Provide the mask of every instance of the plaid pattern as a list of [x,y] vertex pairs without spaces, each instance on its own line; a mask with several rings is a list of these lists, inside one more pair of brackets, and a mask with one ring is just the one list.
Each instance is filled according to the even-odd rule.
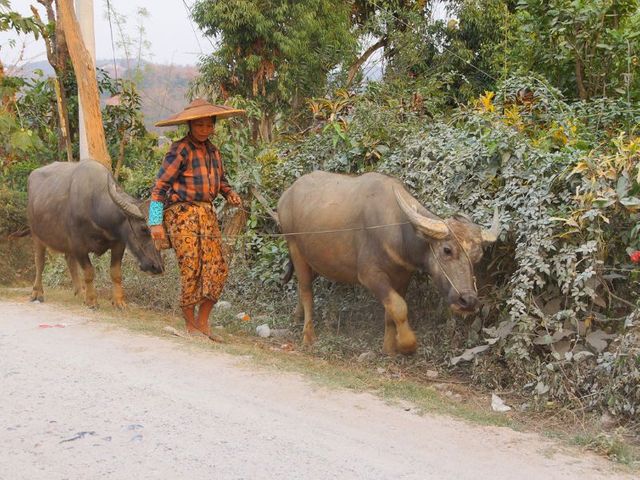
[[220,193],[226,197],[232,190],[226,179],[219,151],[209,140],[198,142],[190,134],[180,140],[173,143],[162,164],[157,176],[151,195],[151,200],[163,202],[167,205],[179,202],[201,201],[210,202]]

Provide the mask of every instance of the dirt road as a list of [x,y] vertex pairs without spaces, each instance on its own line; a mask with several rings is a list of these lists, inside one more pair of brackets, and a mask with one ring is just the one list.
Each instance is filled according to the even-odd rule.
[[[479,427],[441,416],[421,416],[399,407],[389,406],[371,395],[327,390],[312,385],[299,376],[262,370],[237,357],[188,347],[176,341],[137,334],[90,321],[82,315],[59,311],[49,305],[0,300],[0,479],[14,480],[101,478],[116,479],[440,479],[601,479],[634,478],[614,471],[610,462],[591,454],[565,449],[535,435],[518,433],[505,428]],[[67,325],[63,328],[39,328],[40,323]]]

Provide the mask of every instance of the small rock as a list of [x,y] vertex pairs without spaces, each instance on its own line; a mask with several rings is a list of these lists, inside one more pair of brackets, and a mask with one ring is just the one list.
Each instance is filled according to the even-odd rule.
[[431,379],[435,379],[438,378],[439,374],[437,371],[433,370],[427,370],[426,374],[427,378]]
[[225,310],[231,308],[231,303],[227,301],[220,301],[216,303],[215,308],[218,309]]
[[492,394],[491,401],[491,406],[493,411],[500,412],[506,412],[512,409],[511,408],[511,407],[505,404],[503,400],[497,395],[496,394]]
[[371,351],[367,351],[359,355],[358,359],[356,360],[360,363],[362,363],[367,362],[372,360],[376,357],[375,353]]
[[165,326],[162,330],[172,335],[178,336],[179,337],[186,338],[187,334],[183,332],[178,331],[178,330],[171,326]]
[[386,372],[385,368],[381,367],[379,367],[376,369],[377,373],[382,374],[384,374]]
[[257,335],[264,338],[268,337],[272,334],[271,333],[270,327],[266,324],[262,324],[257,327],[256,330]]

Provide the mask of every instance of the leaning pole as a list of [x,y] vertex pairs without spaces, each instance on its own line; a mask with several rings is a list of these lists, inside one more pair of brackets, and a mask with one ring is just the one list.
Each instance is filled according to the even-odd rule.
[[[71,0],[58,0],[59,10],[59,20],[64,31],[70,56],[75,72],[82,114],[80,123],[81,133],[80,137],[81,145],[80,159],[87,158],[93,158],[111,170],[111,159],[108,153],[102,119],[95,67],[95,61],[91,54],[86,47],[80,32],[80,27],[75,14]],[[91,24],[93,24],[93,0],[78,0],[78,2],[89,2],[91,6],[88,14],[91,18]],[[82,141],[85,137],[85,151],[82,150]],[[93,43],[93,35],[91,32],[91,38],[89,43]],[[78,11],[84,11],[84,4]],[[84,136],[82,133],[84,127]]]

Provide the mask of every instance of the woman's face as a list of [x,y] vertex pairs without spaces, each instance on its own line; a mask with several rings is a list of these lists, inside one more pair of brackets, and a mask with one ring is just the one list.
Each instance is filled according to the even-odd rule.
[[203,142],[214,132],[214,125],[212,117],[207,117],[194,120],[190,122],[190,129],[191,133],[196,140]]

